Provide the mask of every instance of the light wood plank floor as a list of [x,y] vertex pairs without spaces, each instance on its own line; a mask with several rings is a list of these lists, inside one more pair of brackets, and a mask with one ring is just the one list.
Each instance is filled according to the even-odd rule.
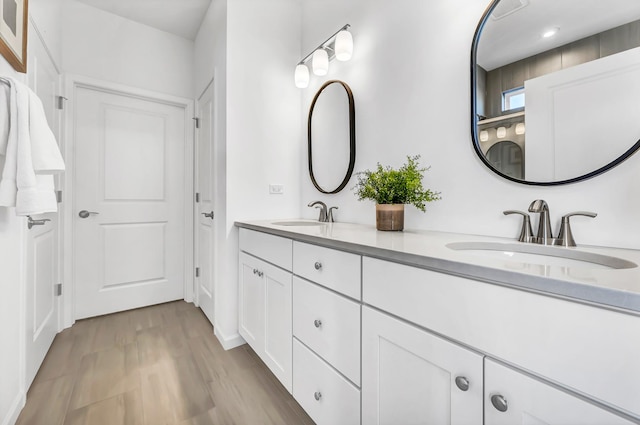
[[27,403],[16,425],[179,425],[312,424],[314,423],[247,345],[225,351],[214,336],[212,327],[201,311],[192,304],[179,301],[79,321],[72,327],[58,334],[28,393]]

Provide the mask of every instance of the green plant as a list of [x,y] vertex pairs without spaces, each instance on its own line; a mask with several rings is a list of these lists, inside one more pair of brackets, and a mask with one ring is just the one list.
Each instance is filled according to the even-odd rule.
[[412,204],[421,211],[426,212],[425,203],[441,199],[440,192],[435,192],[424,188],[422,183],[423,175],[429,168],[420,168],[418,161],[421,156],[417,155],[412,157],[407,155],[407,163],[397,170],[389,166],[383,167],[379,162],[375,171],[367,170],[357,173],[357,183],[354,188],[360,201],[367,199],[373,200],[378,204]]

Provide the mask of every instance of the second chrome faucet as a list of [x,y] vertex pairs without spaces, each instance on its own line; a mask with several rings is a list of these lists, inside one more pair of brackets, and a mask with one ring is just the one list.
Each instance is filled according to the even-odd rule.
[[320,201],[314,201],[310,203],[309,202],[308,207],[315,207],[319,209],[319,216],[318,221],[323,222],[334,222],[333,211],[334,209],[338,209],[338,207],[330,207],[328,210],[326,204]]
[[598,214],[585,211],[579,211],[570,213],[563,216],[560,229],[557,238],[553,238],[548,204],[543,200],[535,200],[529,205],[528,212],[539,214],[539,220],[536,237],[533,234],[529,214],[525,212],[513,210],[509,210],[502,212],[506,215],[513,214],[519,214],[523,216],[522,228],[518,240],[522,242],[527,242],[548,245],[558,245],[568,247],[575,247],[576,244],[571,231],[570,222],[570,217],[577,215],[585,216],[594,218]]

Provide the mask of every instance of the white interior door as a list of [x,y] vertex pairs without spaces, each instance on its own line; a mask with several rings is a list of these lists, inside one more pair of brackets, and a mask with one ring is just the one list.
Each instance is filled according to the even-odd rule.
[[187,143],[186,112],[183,106],[138,96],[80,86],[76,86],[73,97],[74,107],[74,136],[75,156],[73,224],[74,244],[75,318],[89,317],[184,298],[185,254],[188,250],[185,229],[185,205],[190,196],[185,193],[185,156]]
[[215,274],[214,265],[215,236],[214,174],[214,129],[213,125],[214,113],[214,91],[212,82],[198,101],[199,128],[197,132],[196,153],[196,191],[200,196],[195,209],[197,214],[195,238],[196,244],[196,265],[199,270],[199,275],[196,279],[198,303],[201,308],[210,321],[214,324],[214,278]]
[[[46,219],[45,225],[32,227],[26,234],[26,257],[25,354],[25,386],[29,388],[59,328],[58,317],[58,299],[55,293],[55,286],[59,281],[59,251],[58,212],[33,216],[34,219]],[[29,85],[42,101],[49,126],[59,141],[60,125],[59,111],[56,106],[60,77],[54,64],[49,57],[39,37],[32,37],[29,47]]]

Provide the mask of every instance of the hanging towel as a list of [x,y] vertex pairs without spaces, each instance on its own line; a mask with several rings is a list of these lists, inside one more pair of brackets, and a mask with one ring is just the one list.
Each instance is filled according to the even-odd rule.
[[47,124],[42,104],[35,94],[26,86],[11,78],[11,88],[9,100],[9,131],[7,144],[5,165],[0,183],[0,206],[16,206],[16,215],[29,215],[57,211],[57,204],[54,189],[52,173],[64,171],[64,164],[54,137]]
[[6,83],[3,79],[0,83],[0,155],[6,155],[6,151],[7,147],[9,131],[9,103],[11,86],[9,85],[8,80]]

